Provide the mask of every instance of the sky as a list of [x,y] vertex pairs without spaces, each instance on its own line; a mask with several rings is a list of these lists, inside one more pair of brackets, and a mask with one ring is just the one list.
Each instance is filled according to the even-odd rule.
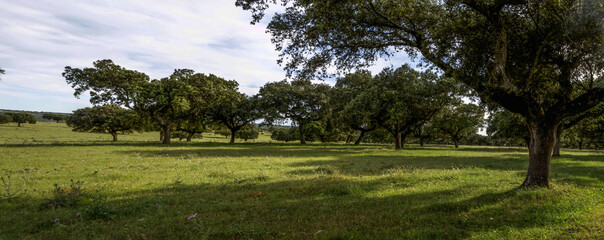
[[[285,79],[285,72],[277,63],[278,54],[270,40],[270,34],[265,32],[268,19],[255,25],[250,24],[251,14],[235,6],[235,0],[210,0],[134,1],[124,0],[116,1],[78,0],[16,1],[3,1],[0,11],[0,67],[6,71],[0,78],[0,109],[60,112],[69,113],[79,108],[90,106],[87,93],[78,100],[73,95],[73,90],[61,75],[66,65],[76,68],[92,67],[94,60],[111,59],[117,64],[126,68],[143,72],[155,79],[169,76],[175,69],[192,69],[197,72],[213,74],[239,83],[241,92],[253,95],[266,83]],[[399,66],[408,61],[408,56],[401,55],[379,61],[370,70],[375,73],[388,66]],[[333,79],[325,82],[333,86]]]

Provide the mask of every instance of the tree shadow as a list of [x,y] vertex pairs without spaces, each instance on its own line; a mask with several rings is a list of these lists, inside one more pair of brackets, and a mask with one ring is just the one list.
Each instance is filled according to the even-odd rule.
[[[478,185],[466,185],[462,187],[427,189],[416,189],[415,184],[393,175],[381,180],[359,181],[333,176],[321,176],[317,178],[285,181],[253,180],[241,183],[203,184],[191,185],[177,184],[141,191],[134,191],[110,197],[102,206],[111,210],[111,217],[106,219],[90,219],[75,217],[74,212],[94,213],[82,211],[90,206],[80,206],[61,210],[70,213],[70,217],[61,217],[61,225],[45,223],[37,218],[31,220],[31,234],[56,238],[87,238],[91,232],[98,233],[105,238],[150,238],[155,239],[174,238],[227,239],[308,239],[312,238],[331,239],[454,239],[465,238],[506,226],[518,230],[539,226],[555,227],[562,222],[555,216],[545,216],[547,206],[541,206],[537,203],[526,204],[536,193],[518,188],[503,190],[490,190]],[[563,217],[568,211],[563,209],[558,214]],[[52,216],[50,209],[40,214]],[[552,201],[562,202],[553,196]]]

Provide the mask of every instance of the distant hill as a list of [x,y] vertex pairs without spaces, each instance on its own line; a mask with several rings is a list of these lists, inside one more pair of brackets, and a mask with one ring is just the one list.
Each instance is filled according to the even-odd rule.
[[[17,112],[24,112],[32,114],[36,119],[37,121],[42,122],[54,122],[53,120],[49,120],[45,119],[42,118],[43,114],[48,113],[58,113],[60,112],[44,112],[30,111],[14,110],[0,109],[0,113]],[[61,114],[69,114],[71,113],[59,113]]]

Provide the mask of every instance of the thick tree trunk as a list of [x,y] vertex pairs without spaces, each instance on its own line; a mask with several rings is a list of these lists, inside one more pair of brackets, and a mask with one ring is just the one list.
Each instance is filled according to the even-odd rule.
[[232,144],[235,143],[235,138],[237,130],[238,129],[231,129],[231,135],[230,142],[228,143]]
[[164,137],[164,133],[163,130],[160,130],[160,142],[163,142]]
[[300,124],[299,126],[300,136],[300,144],[304,145],[306,144],[304,130],[304,124]]
[[165,126],[163,126],[163,133],[164,131],[163,137],[162,144],[170,144],[171,136],[171,126],[169,125]]
[[560,124],[558,128],[557,127],[556,136],[555,134],[556,139],[553,151],[552,157],[560,157],[560,151],[561,137],[561,133],[563,130],[563,124]]
[[195,133],[188,133],[187,140],[185,141],[190,142],[192,141],[192,138]]
[[456,149],[459,148],[459,140],[458,139],[454,139],[454,144]]
[[402,141],[402,134],[401,132],[397,132],[395,135],[395,149],[397,150],[401,150],[403,148]]
[[21,123],[19,121],[18,123],[18,127],[21,127]]
[[113,139],[112,141],[115,142],[118,140],[117,135],[117,134],[118,133],[114,132],[109,133],[112,135]]
[[361,130],[360,132],[360,136],[358,138],[355,142],[354,144],[357,145],[359,145],[362,141],[367,131],[365,131]]
[[557,124],[550,123],[528,122],[527,124],[530,132],[529,155],[529,166],[526,178],[522,185],[529,187],[549,187],[549,175],[551,155],[556,141]]

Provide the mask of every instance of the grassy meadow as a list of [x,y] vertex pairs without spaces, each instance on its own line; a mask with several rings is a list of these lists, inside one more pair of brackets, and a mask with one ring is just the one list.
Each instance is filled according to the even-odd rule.
[[528,164],[528,151],[524,148],[428,146],[406,145],[403,151],[395,151],[391,145],[310,144],[306,146],[271,142],[267,134],[254,141],[227,144],[226,138],[209,134],[190,143],[180,142],[175,138],[170,146],[159,144],[159,133],[138,133],[119,136],[119,142],[113,143],[109,134],[74,133],[63,123],[39,123],[18,128],[14,125],[0,125],[0,175],[3,179],[0,191],[0,239],[604,239],[604,152],[562,149],[563,156],[552,160],[551,189],[524,189],[518,187],[524,178]]

